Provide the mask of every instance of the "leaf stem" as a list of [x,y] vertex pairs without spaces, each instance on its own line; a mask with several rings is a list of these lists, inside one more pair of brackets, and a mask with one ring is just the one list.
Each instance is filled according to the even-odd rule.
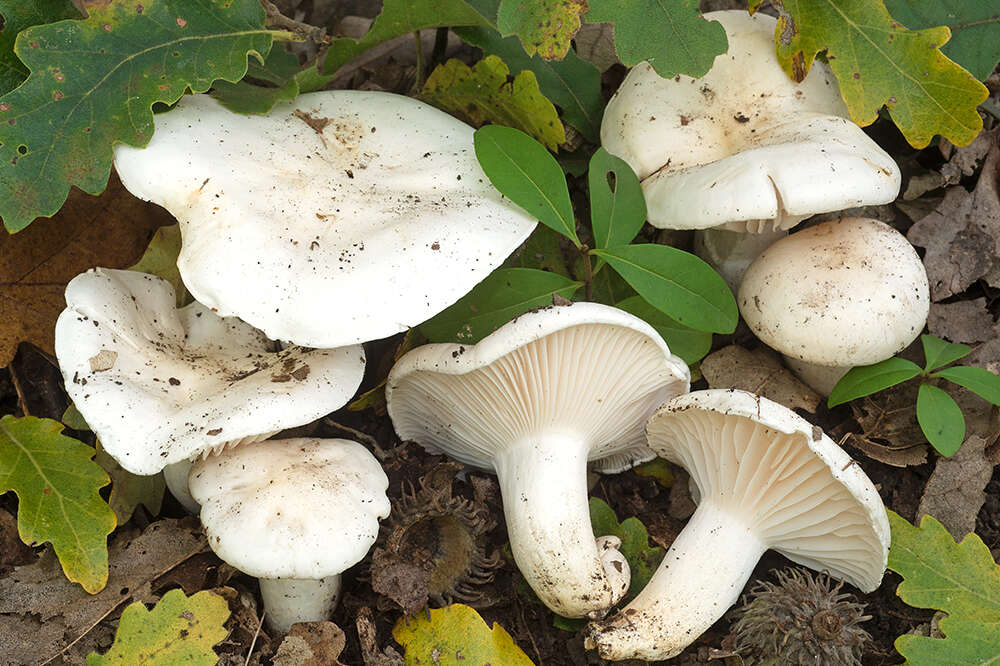
[[586,244],[582,244],[579,248],[583,256],[583,260],[585,277],[585,298],[588,302],[592,300],[592,287],[594,276],[591,260],[590,249]]
[[421,90],[424,84],[424,61],[422,43],[419,29],[413,32],[415,40],[416,64],[416,70],[414,88],[415,92]]

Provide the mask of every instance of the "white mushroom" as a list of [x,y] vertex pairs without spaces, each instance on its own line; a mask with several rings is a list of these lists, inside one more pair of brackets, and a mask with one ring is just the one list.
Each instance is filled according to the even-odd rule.
[[719,619],[738,597],[763,552],[772,548],[799,564],[827,572],[868,592],[878,588],[886,565],[890,534],[884,507],[872,482],[842,449],[816,428],[787,408],[747,392],[731,390],[705,390],[677,397],[659,409],[647,423],[648,443],[657,454],[686,468],[700,493],[698,508],[671,546],[651,581],[631,603],[606,621],[589,625],[586,642],[605,659],[666,659],[676,655]]
[[655,456],[643,443],[642,425],[658,404],[688,389],[689,371],[648,324],[620,310],[591,302],[536,310],[516,318],[474,346],[448,344],[425,345],[403,356],[389,374],[386,391],[388,410],[399,436],[477,467],[496,471],[500,482],[511,549],[524,578],[548,607],[566,617],[600,616],[626,593],[630,574],[612,536],[595,541],[589,518],[586,473],[588,461],[604,472],[618,472]]
[[211,547],[220,558],[246,574],[259,578],[268,626],[280,633],[286,633],[293,623],[325,620],[338,598],[341,572],[364,558],[378,536],[378,520],[389,515],[390,504],[385,492],[389,483],[377,460],[359,443],[341,439],[289,439],[255,443],[230,449],[195,463],[189,478],[191,493],[201,505],[201,518]]
[[[75,277],[66,288],[67,307],[56,324],[55,348],[68,393],[109,454],[130,472],[149,476],[176,462],[183,466],[190,458],[237,443],[263,439],[280,430],[305,424],[342,406],[353,395],[363,376],[365,361],[360,345],[320,351],[295,346],[276,352],[273,343],[259,332],[236,318],[222,318],[196,302],[177,310],[172,285],[157,277],[143,273],[98,268]],[[183,474],[173,474],[171,490],[192,510],[198,510],[184,497]]]
[[420,323],[450,305],[502,263],[530,235],[536,221],[501,197],[482,172],[474,154],[472,128],[439,110],[405,96],[377,92],[325,91],[301,96],[258,117],[234,114],[206,95],[185,96],[171,112],[156,115],[156,131],[146,149],[117,145],[114,164],[125,186],[136,196],[166,207],[179,221],[184,244],[177,264],[186,285],[196,299],[223,316],[236,315],[273,338],[313,347],[332,348],[385,337]]
[[816,62],[801,84],[789,79],[778,62],[774,45],[776,18],[737,10],[706,13],[704,18],[722,23],[730,45],[727,53],[717,56],[711,70],[698,80],[683,75],[664,80],[645,62],[633,68],[607,106],[601,128],[602,146],[629,163],[641,179],[651,225],[673,229],[713,229],[700,243],[706,260],[718,267],[732,286],[762,246],[752,238],[747,249],[730,232],[780,233],[814,214],[863,205],[888,203],[895,199],[900,185],[900,172],[895,162],[850,120],[835,78],[827,65]]
[[792,234],[765,250],[746,271],[737,300],[741,314],[752,331],[766,344],[785,355],[791,366],[813,389],[827,396],[834,385],[851,367],[879,362],[902,350],[922,332],[929,310],[929,289],[926,273],[920,258],[905,237],[887,224],[867,218],[846,218],[842,220],[822,223]]

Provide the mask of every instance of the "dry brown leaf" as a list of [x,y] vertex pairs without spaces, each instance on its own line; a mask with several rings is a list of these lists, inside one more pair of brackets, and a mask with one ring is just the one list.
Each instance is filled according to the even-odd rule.
[[752,352],[736,345],[730,345],[711,354],[701,361],[701,371],[711,388],[735,388],[752,392],[791,408],[800,408],[814,414],[821,399],[817,393],[803,383],[784,367],[776,355],[768,349],[758,348]]
[[326,621],[294,624],[278,648],[273,661],[274,666],[343,666],[339,657],[346,645],[346,635],[334,622]]
[[851,402],[852,414],[861,427],[861,433],[852,433],[847,442],[872,458],[893,466],[901,467],[920,464],[926,461],[927,451],[925,444],[926,440],[916,419],[915,407],[918,388],[918,382],[910,381]]
[[1000,205],[997,182],[1000,177],[1000,151],[994,134],[993,143],[975,189],[970,193],[959,185],[948,189],[944,198],[935,210],[918,220],[910,229],[907,236],[911,243],[926,249],[924,263],[928,276],[932,301],[936,302],[963,291],[973,282],[990,272],[1000,254]]
[[917,517],[927,514],[933,516],[941,522],[956,541],[975,529],[977,515],[986,498],[985,488],[992,475],[993,465],[984,455],[985,448],[990,442],[985,438],[974,434],[967,438],[958,451],[950,458],[940,457],[926,485],[917,510]]
[[920,445],[899,449],[891,448],[882,444],[868,440],[862,436],[852,433],[847,443],[864,453],[867,457],[895,467],[904,467],[920,465],[927,461],[928,449],[927,445]]
[[986,299],[983,297],[972,300],[966,300],[945,304],[931,304],[927,322],[928,329],[931,334],[953,342],[968,344],[983,342],[996,337],[993,319],[987,308]]
[[577,55],[584,60],[591,62],[602,72],[620,62],[615,50],[613,34],[613,23],[584,23],[574,37]]
[[114,175],[105,193],[94,198],[74,189],[62,209],[51,219],[37,221],[25,230],[13,235],[0,230],[0,368],[10,363],[19,342],[30,341],[48,353],[53,353],[53,331],[56,318],[65,307],[64,289],[67,282],[81,272],[96,266],[122,268],[133,264],[142,254],[156,228],[173,222],[173,218],[163,209],[134,198],[124,188]]
[[997,140],[997,130],[982,131],[973,142],[967,146],[955,148],[949,143],[942,139],[942,149],[947,145],[949,149],[947,153],[943,150],[941,151],[948,160],[938,171],[932,171],[911,177],[903,196],[903,200],[912,200],[918,198],[928,191],[957,184],[964,177],[971,176]]

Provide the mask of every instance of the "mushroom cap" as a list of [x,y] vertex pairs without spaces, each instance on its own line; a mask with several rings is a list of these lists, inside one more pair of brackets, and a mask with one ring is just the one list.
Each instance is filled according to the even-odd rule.
[[642,320],[611,306],[583,302],[538,309],[515,318],[473,346],[454,344],[427,344],[404,355],[391,370],[386,385],[387,409],[401,439],[416,441],[432,452],[444,452],[466,464],[493,470],[493,455],[544,431],[575,436],[591,445],[588,458],[602,472],[618,472],[655,457],[643,442],[642,423],[663,401],[688,390],[690,376],[688,366],[672,353],[657,332]]
[[272,440],[235,447],[195,463],[189,478],[190,492],[201,505],[200,517],[212,548],[219,557],[246,574],[259,578],[317,579],[337,574],[364,558],[378,536],[380,518],[388,517],[391,505],[385,493],[389,482],[379,463],[363,445],[349,440],[299,438],[283,440]]
[[729,41],[728,53],[717,56],[710,72],[698,79],[680,75],[668,80],[660,77],[647,62],[633,67],[609,103],[602,122],[601,137],[604,148],[625,160],[639,175],[647,203],[649,222],[660,228],[695,229],[724,225],[754,231],[790,228],[809,215],[861,205],[888,203],[895,199],[900,185],[900,172],[895,162],[851,121],[832,72],[827,65],[816,61],[801,84],[789,79],[778,62],[774,44],[775,18],[739,10],[706,13],[704,18],[722,23]]
[[693,392],[673,399],[664,405],[649,419],[646,428],[649,446],[659,455],[686,468],[701,494],[701,503],[713,502],[741,519],[762,542],[797,563],[840,577],[868,593],[879,586],[886,564],[890,534],[885,508],[873,484],[854,461],[820,430],[784,406],[748,392],[731,389],[714,389]]
[[237,318],[222,318],[196,302],[177,310],[173,287],[163,279],[139,272],[98,268],[77,276],[66,286],[67,307],[57,321],[55,336],[56,353],[68,393],[109,454],[131,473],[146,475],[229,442],[260,436],[309,422],[342,406],[355,392],[363,376],[366,358],[359,345],[325,351],[294,347],[275,352],[271,340]]
[[423,321],[447,307],[482,280],[528,237],[537,222],[496,192],[475,160],[472,127],[415,99],[381,92],[327,91],[298,96],[293,102],[279,103],[267,115],[235,115],[206,95],[185,96],[173,111],[156,115],[156,132],[143,150],[118,144],[114,163],[123,183],[134,195],[165,207],[180,221],[183,243],[177,266],[193,297],[223,316],[237,316],[275,338],[313,347],[330,348],[386,337]]
[[929,310],[929,287],[923,263],[905,237],[887,224],[867,218],[845,218],[808,227],[774,243],[755,260],[746,271],[738,293],[739,310],[750,329],[769,346],[790,357],[818,365],[833,366],[866,365],[882,361],[906,347],[923,329]]

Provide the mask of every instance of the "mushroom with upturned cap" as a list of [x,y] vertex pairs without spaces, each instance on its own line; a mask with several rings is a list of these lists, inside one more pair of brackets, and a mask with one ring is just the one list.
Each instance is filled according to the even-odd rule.
[[417,442],[432,452],[443,452],[467,464],[496,471],[500,484],[511,548],[519,569],[543,603],[565,617],[600,616],[624,595],[631,576],[615,537],[594,538],[589,516],[586,474],[588,460],[603,472],[618,472],[655,456],[643,443],[642,425],[658,404],[689,389],[689,370],[647,323],[621,310],[593,303],[577,303],[529,312],[511,321],[472,347],[455,344],[429,344],[405,354],[389,373],[386,390],[387,408],[399,437]]
[[870,365],[889,358],[909,345],[923,330],[929,311],[929,285],[922,261],[905,237],[887,224],[869,218],[846,218],[814,225],[782,239],[763,252],[749,267],[740,286],[737,300],[742,317],[754,334],[770,347],[783,354],[794,372],[818,392],[827,396],[840,378],[853,366]]
[[456,301],[502,263],[529,236],[537,221],[502,197],[480,168],[474,153],[472,127],[416,99],[390,93],[340,90],[304,94],[261,115],[233,114],[208,95],[184,96],[172,111],[155,116],[156,130],[146,148],[116,145],[115,166],[125,187],[137,197],[162,205],[178,219],[184,241],[177,264],[185,284],[197,300],[224,316],[238,316],[273,339],[320,348],[332,348],[383,338],[419,324]]
[[744,391],[715,389],[694,392],[675,398],[661,407],[646,424],[648,443],[657,454],[687,469],[700,495],[697,510],[673,543],[650,582],[632,602],[608,620],[588,626],[586,644],[608,660],[635,658],[656,660],[674,657],[719,619],[736,601],[763,552],[772,548],[796,563],[829,573],[870,593],[880,584],[887,560],[890,534],[886,511],[872,482],[844,451],[818,429],[784,406]]
[[350,440],[301,438],[260,442],[233,448],[194,463],[189,479],[191,494],[201,505],[200,516],[213,551],[223,560],[243,572],[259,579],[268,625],[279,633],[286,633],[293,623],[325,620],[340,594],[340,573],[365,557],[378,535],[380,519],[389,515],[390,504],[386,494],[388,480],[377,460],[361,445]]

